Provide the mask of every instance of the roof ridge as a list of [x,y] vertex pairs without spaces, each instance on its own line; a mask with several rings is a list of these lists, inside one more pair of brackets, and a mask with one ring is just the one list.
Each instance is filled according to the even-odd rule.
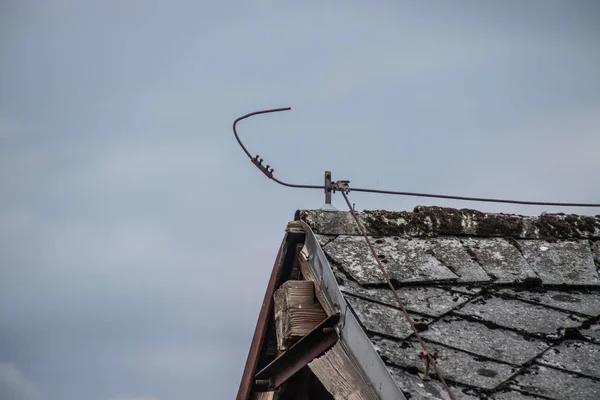
[[[389,236],[429,237],[444,236],[503,237],[540,240],[565,239],[587,239],[596,240],[600,239],[600,216],[592,216],[558,213],[544,213],[539,216],[527,216],[499,213],[487,213],[470,209],[460,209],[432,206],[417,206],[412,212],[404,211],[366,210],[358,214],[369,235],[376,237]],[[300,210],[296,213],[296,218],[305,221],[316,233],[334,235],[360,235],[350,213],[342,211]]]

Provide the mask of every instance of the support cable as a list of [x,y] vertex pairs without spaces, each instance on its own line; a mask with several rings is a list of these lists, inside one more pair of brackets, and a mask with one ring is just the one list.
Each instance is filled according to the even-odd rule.
[[353,217],[366,241],[371,253],[383,275],[397,302],[404,316],[410,325],[417,339],[423,350],[423,356],[427,358],[428,365],[432,365],[437,376],[452,400],[457,400],[446,382],[437,365],[434,355],[430,353],[411,317],[408,313],[390,279],[383,265],[379,259],[375,250],[365,230],[349,200],[345,190],[340,190]]
[[[353,188],[350,190],[358,192],[395,195],[432,198],[467,201],[497,203],[526,205],[568,207],[591,207],[600,208],[600,203],[557,202],[549,201],[532,201],[505,199],[474,197],[437,194],[387,190],[364,188]],[[270,179],[279,184],[288,187],[304,189],[328,189],[323,185],[311,185],[288,183],[277,178],[273,175],[274,169],[269,165],[264,166],[262,158],[258,155],[252,156],[240,139],[237,130],[237,123],[245,119],[255,115],[271,113],[292,110],[289,107],[257,111],[247,114],[236,119],[233,124],[233,128],[234,134],[238,143],[246,154],[257,168]]]

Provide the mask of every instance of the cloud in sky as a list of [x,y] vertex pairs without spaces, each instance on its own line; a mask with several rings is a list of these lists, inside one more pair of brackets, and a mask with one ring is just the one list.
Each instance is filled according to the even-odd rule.
[[37,385],[23,374],[16,366],[10,363],[0,362],[0,397],[4,400],[42,400],[43,397]]
[[[41,391],[47,400],[167,399],[232,398],[235,394],[270,271],[287,223],[298,208],[316,208],[324,204],[323,192],[285,189],[266,180],[244,157],[230,130],[234,118],[257,109],[291,105],[294,111],[244,121],[239,128],[251,152],[260,153],[286,182],[321,183],[323,170],[332,170],[335,179],[351,179],[351,186],[537,200],[598,201],[600,103],[599,3],[546,1],[422,5],[408,2],[345,2],[286,4],[265,1],[224,3],[136,1],[85,2],[68,0],[29,4],[8,0],[0,8],[0,256],[0,383],[27,400]],[[564,210],[352,194],[356,207],[399,210],[430,204],[529,214],[551,211],[598,213],[590,209]]]

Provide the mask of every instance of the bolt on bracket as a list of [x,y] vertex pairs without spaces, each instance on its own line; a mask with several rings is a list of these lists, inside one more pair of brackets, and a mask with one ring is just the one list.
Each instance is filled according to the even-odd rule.
[[422,351],[418,353],[418,357],[421,359],[425,359],[426,363],[424,372],[419,372],[418,374],[421,379],[425,381],[431,380],[431,377],[429,375],[429,370],[431,363],[431,359],[436,360],[441,357],[437,352],[432,353],[424,352],[426,351]]
[[331,171],[325,171],[325,185],[324,189],[325,193],[325,203],[330,206],[331,202],[331,194],[337,191],[343,192],[348,194],[350,190],[349,184],[350,180],[342,180],[333,182],[331,178]]

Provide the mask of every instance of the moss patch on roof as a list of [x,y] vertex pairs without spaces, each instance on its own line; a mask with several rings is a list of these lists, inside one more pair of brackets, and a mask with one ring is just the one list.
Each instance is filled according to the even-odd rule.
[[[418,206],[411,212],[396,212],[380,210],[366,211],[359,213],[359,217],[365,225],[368,234],[373,237],[398,236],[434,237],[439,236],[511,237],[525,239],[600,239],[600,217],[569,214],[545,214],[535,217],[496,213],[485,213],[470,209],[458,209],[439,207],[426,207]],[[297,213],[297,218],[306,222],[316,233],[327,234],[341,234],[354,235],[359,233],[350,213],[313,210],[302,210]]]

